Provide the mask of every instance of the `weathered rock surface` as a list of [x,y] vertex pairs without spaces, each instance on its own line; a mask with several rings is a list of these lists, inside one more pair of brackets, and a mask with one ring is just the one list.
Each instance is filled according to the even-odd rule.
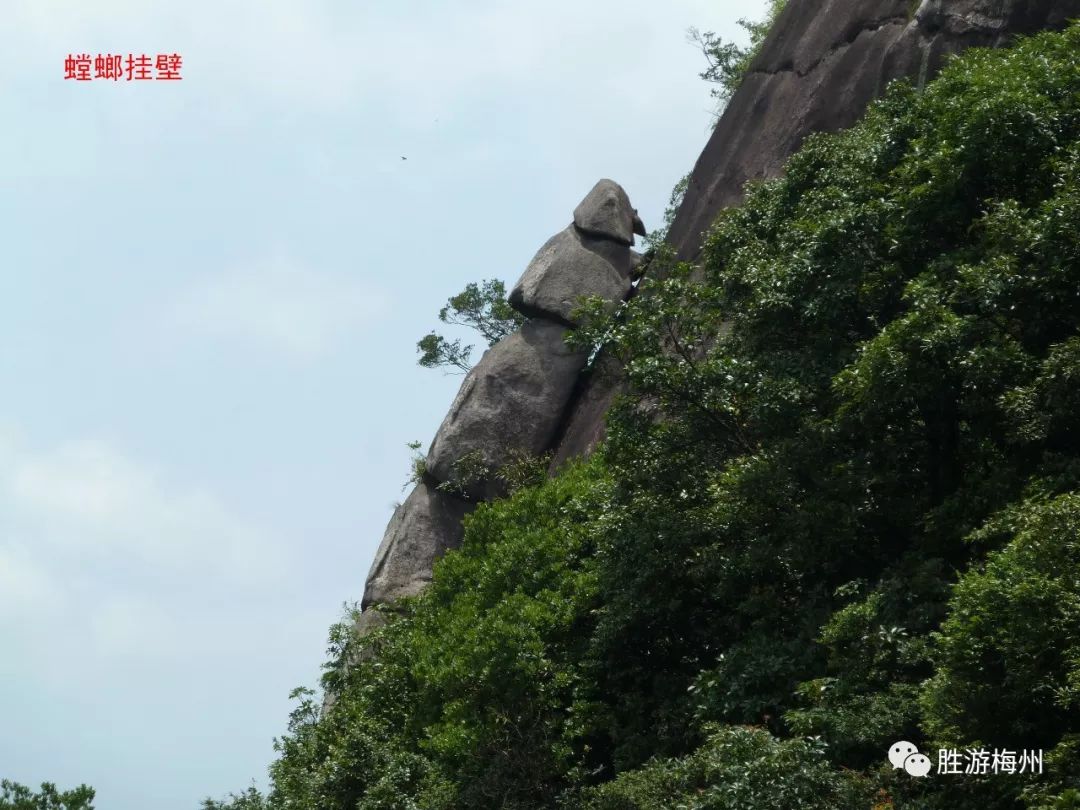
[[473,509],[473,505],[437,490],[422,481],[395,511],[387,527],[368,576],[361,606],[364,610],[372,604],[385,604],[418,593],[431,579],[434,562],[448,550],[460,546],[463,532],[461,522],[464,516]]
[[[569,330],[555,323],[534,319],[526,322],[521,329],[490,348],[466,377],[428,452],[426,462],[427,472],[437,480],[457,484],[469,498],[486,500],[501,495],[503,487],[493,473],[514,460],[516,454],[539,455],[551,447],[579,375],[587,360],[586,353],[571,350],[563,341]],[[474,482],[463,476],[459,462],[466,457],[479,462],[488,472]]]
[[[583,296],[600,296],[615,305],[627,296],[631,288],[629,277],[629,247],[608,242],[613,249],[623,248],[626,252],[626,259],[616,258],[627,270],[622,273],[599,253],[585,248],[582,237],[573,224],[547,241],[535,256],[508,296],[510,304],[527,316],[541,316],[570,325],[576,324],[572,314]],[[595,243],[605,240],[589,240]]]
[[574,224],[583,231],[591,235],[607,238],[628,245],[634,244],[634,232],[644,234],[644,228],[624,189],[619,184],[607,179],[601,179],[574,211]]
[[906,76],[921,84],[938,71],[947,56],[973,46],[1001,46],[1017,35],[1064,26],[1070,18],[1080,17],[1080,0],[926,0],[915,7],[910,0],[822,0],[818,2],[788,2],[741,86],[736,92],[692,172],[686,193],[667,237],[683,260],[696,259],[705,233],[720,210],[741,201],[745,182],[778,175],[784,164],[809,133],[820,131],[833,131],[852,126],[891,80]]

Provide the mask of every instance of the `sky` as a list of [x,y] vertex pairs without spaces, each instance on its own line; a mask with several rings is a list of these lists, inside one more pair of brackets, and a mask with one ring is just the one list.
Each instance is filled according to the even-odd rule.
[[[94,785],[99,810],[195,810],[202,798],[265,785],[273,738],[285,731],[292,687],[317,685],[329,627],[362,592],[366,572],[409,473],[409,441],[430,442],[462,378],[417,367],[416,340],[435,327],[440,306],[468,282],[499,277],[511,285],[546,239],[569,223],[574,206],[601,176],[621,182],[649,228],[658,225],[672,187],[693,165],[711,130],[709,87],[698,79],[704,60],[685,39],[689,25],[743,41],[736,19],[761,16],[763,0],[492,0],[349,3],[342,0],[6,0],[0,39],[0,214],[3,218],[0,286],[0,776],[27,784]],[[180,53],[182,81],[64,81],[64,59],[76,53]]]

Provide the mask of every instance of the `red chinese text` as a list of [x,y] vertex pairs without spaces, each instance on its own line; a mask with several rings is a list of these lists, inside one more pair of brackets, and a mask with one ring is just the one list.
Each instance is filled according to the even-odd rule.
[[177,81],[182,79],[181,70],[183,63],[182,55],[178,53],[140,54],[98,54],[93,58],[88,54],[68,54],[64,62],[64,79],[78,81],[108,80],[115,81]]

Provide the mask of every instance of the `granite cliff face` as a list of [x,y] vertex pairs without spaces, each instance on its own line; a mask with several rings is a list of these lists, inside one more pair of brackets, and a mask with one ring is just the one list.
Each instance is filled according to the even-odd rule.
[[[553,469],[566,459],[589,453],[603,436],[603,416],[622,386],[618,365],[602,353],[588,369],[585,356],[566,347],[564,337],[574,325],[572,311],[579,296],[598,295],[615,305],[630,295],[639,257],[631,248],[634,234],[645,230],[625,191],[611,180],[601,180],[574,211],[574,222],[543,245],[511,292],[510,303],[529,318],[521,330],[492,347],[467,376],[428,453],[426,477],[393,516],[369,574],[363,600],[362,630],[378,624],[378,613],[369,609],[418,592],[430,579],[435,559],[461,543],[461,519],[479,502],[503,493],[497,470],[519,454],[554,453]],[[1016,36],[1062,26],[1080,15],[1079,0],[789,0],[698,160],[668,237],[681,259],[695,260],[708,228],[720,210],[740,202],[746,182],[776,176],[808,134],[851,126],[892,79],[907,77],[920,84],[934,76],[949,55],[973,46],[1003,46]]]

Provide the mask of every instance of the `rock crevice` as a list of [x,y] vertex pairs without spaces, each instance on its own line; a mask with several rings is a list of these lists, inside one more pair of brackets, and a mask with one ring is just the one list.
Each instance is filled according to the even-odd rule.
[[796,68],[795,63],[788,63],[779,67],[771,69],[750,67],[748,74],[771,76],[787,73],[793,74],[804,79],[838,52],[843,50],[853,45],[862,37],[868,34],[874,34],[882,29],[894,26],[907,26],[911,20],[905,15],[891,17],[865,25],[857,29],[847,38],[834,43],[819,57],[803,68]]

